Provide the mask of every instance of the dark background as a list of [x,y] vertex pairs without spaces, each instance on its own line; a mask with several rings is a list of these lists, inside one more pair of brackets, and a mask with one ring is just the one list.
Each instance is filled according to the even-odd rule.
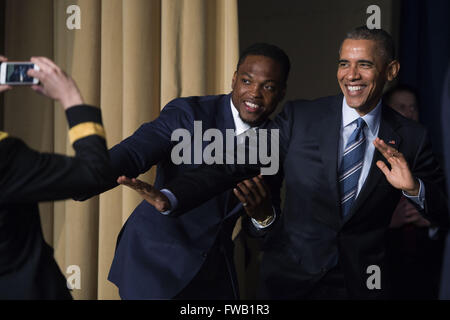
[[[290,57],[292,66],[286,100],[299,99],[311,99],[336,94],[340,92],[336,77],[337,62],[339,45],[346,32],[357,26],[364,25],[371,14],[365,13],[369,5],[378,5],[381,10],[381,27],[392,34],[397,46],[397,54],[400,60],[401,68],[397,83],[409,84],[418,91],[420,100],[420,120],[429,130],[434,149],[438,154],[442,154],[441,103],[442,82],[450,56],[450,1],[446,0],[339,0],[317,0],[313,1],[291,0],[238,0],[240,49],[242,49],[256,42],[267,42],[275,44],[284,49]],[[5,37],[4,32],[4,12],[5,0],[0,0],[0,53],[4,52]],[[3,129],[3,97],[0,97],[0,129]]]
[[381,27],[392,35],[397,46],[397,55],[400,59],[401,68],[397,83],[408,84],[417,89],[420,99],[420,120],[429,130],[435,153],[442,154],[442,148],[440,99],[441,95],[443,78],[450,54],[450,1],[446,0],[382,0],[352,0],[340,1],[326,0],[304,1],[282,0],[239,0],[239,23],[240,49],[244,48],[255,42],[268,42],[280,46],[290,57],[292,66],[286,100],[299,99],[312,99],[329,95],[334,95],[340,92],[336,77],[339,46],[346,32],[357,26],[365,25],[367,20],[372,15],[365,13],[369,5],[379,5],[381,12]]
[[[5,44],[4,37],[5,18],[4,16],[5,0],[0,0],[0,54],[2,54],[5,52],[4,47],[4,42]],[[3,128],[4,116],[3,109],[4,101],[3,96],[4,95],[0,96],[0,130],[4,129]]]

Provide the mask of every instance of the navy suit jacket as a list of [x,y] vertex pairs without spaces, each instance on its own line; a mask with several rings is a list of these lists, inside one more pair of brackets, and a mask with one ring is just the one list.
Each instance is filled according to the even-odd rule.
[[[220,194],[195,209],[180,216],[164,216],[145,201],[141,202],[133,212],[119,234],[115,255],[113,260],[108,279],[118,286],[120,295],[124,299],[169,299],[175,297],[192,279],[202,266],[211,248],[219,241],[220,247],[226,252],[232,264],[232,246],[231,235],[236,220],[243,211],[240,204],[228,208],[229,196],[234,197],[231,192],[224,190]],[[194,164],[186,164],[174,165],[171,159],[171,150],[178,141],[171,141],[171,135],[174,130],[181,128],[187,129],[194,140],[194,121],[202,121],[203,132],[210,128],[217,128],[225,135],[225,129],[236,129],[230,108],[230,95],[213,96],[180,98],[172,101],[165,106],[157,119],[143,125],[132,135],[110,150],[111,161],[117,176],[124,174],[129,177],[135,177],[149,170],[153,165],[157,165],[155,187],[159,188],[181,174],[199,166]],[[203,141],[202,150],[210,143]]]
[[[281,113],[268,127],[280,129],[280,158],[284,168],[286,188],[285,206],[282,215],[266,238],[266,249],[262,263],[262,276],[270,298],[275,299],[304,297],[325,274],[339,263],[344,274],[347,288],[351,298],[369,298],[386,297],[389,280],[385,254],[386,235],[392,214],[402,193],[390,185],[375,163],[384,157],[376,150],[369,174],[347,218],[343,220],[341,215],[339,190],[337,177],[338,151],[342,113],[342,94],[311,101],[299,101],[289,102]],[[425,214],[429,220],[441,226],[447,226],[446,200],[443,191],[443,175],[434,157],[424,127],[383,106],[379,132],[379,137],[388,142],[395,142],[395,147],[404,154],[414,175],[424,182],[426,191]],[[166,187],[173,192],[179,201],[179,210],[193,207],[240,180],[258,173],[257,165],[237,165],[217,166],[204,166],[173,181]],[[368,278],[367,267],[377,265],[381,271],[381,290],[369,290],[365,283]]]

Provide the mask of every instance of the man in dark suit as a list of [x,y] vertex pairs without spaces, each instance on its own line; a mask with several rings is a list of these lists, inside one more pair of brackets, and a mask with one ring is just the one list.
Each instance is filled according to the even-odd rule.
[[[239,296],[233,259],[233,243],[231,237],[236,220],[244,211],[232,192],[224,190],[221,194],[179,218],[162,214],[144,201],[134,210],[119,234],[115,253],[108,279],[117,285],[121,299],[235,299]],[[232,93],[225,95],[179,98],[168,103],[157,119],[143,125],[132,135],[111,149],[110,154],[112,165],[115,171],[114,180],[105,190],[117,185],[116,180],[121,175],[135,177],[147,171],[154,165],[158,164],[155,185],[162,186],[183,173],[199,166],[205,159],[209,143],[202,133],[215,132],[214,141],[222,137],[225,144],[226,130],[234,130],[239,134],[266,121],[284,95],[290,66],[288,56],[280,48],[267,44],[255,44],[242,52],[232,82]],[[255,178],[262,191],[254,193],[259,199],[245,207],[247,214],[257,216],[261,209],[272,211],[270,199],[264,195],[265,189],[262,182]],[[183,151],[177,148],[184,145]],[[214,150],[217,154],[223,150]]]
[[[69,136],[76,152],[75,157],[44,153],[40,153],[31,149],[20,140],[0,131],[0,299],[72,299],[66,284],[66,279],[59,269],[53,257],[53,250],[43,239],[37,202],[70,198],[88,190],[95,193],[110,174],[109,161],[101,119],[100,109],[85,105],[74,81],[48,58],[38,57],[30,60],[40,67],[39,71],[29,70],[28,75],[39,79],[41,85],[32,86],[34,90],[60,102],[64,107],[70,128]],[[11,86],[0,86],[0,91],[10,90]],[[5,57],[0,57],[0,61],[5,61]]]
[[[447,68],[447,72],[443,87],[442,102],[441,101],[442,109],[442,124],[444,148],[445,165],[447,184],[447,190],[450,190],[450,62]],[[448,233],[446,237],[446,241],[444,255],[444,259],[442,269],[441,286],[440,299],[450,300],[450,233]]]
[[[446,227],[448,223],[442,173],[434,157],[424,127],[403,117],[383,104],[381,100],[384,84],[396,78],[400,65],[394,58],[394,45],[391,37],[386,31],[360,27],[348,33],[341,46],[337,77],[343,94],[310,101],[295,101],[287,103],[282,113],[269,125],[268,129],[279,129],[280,162],[284,166],[286,189],[284,213],[271,228],[266,237],[266,246],[261,268],[264,296],[273,299],[372,299],[389,297],[389,271],[386,263],[385,250],[386,235],[393,212],[402,194],[408,197],[428,220],[437,226]],[[259,165],[209,165],[188,173],[165,186],[179,203],[170,202],[167,196],[151,186],[143,187],[141,182],[123,178],[122,182],[132,187],[138,185],[145,199],[161,210],[169,209],[178,214],[195,206],[241,180],[256,175],[259,171]]]

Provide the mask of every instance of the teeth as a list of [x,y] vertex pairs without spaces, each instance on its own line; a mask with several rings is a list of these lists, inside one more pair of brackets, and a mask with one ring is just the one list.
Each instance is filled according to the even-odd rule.
[[250,107],[251,108],[255,109],[259,107],[259,105],[251,103],[251,102],[246,101],[246,105]]
[[361,86],[349,86],[347,87],[349,91],[357,91],[362,90],[363,87]]

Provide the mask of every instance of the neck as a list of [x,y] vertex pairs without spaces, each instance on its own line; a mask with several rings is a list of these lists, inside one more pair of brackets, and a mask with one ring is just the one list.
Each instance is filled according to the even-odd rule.
[[380,98],[378,98],[374,103],[370,103],[370,104],[366,106],[366,105],[360,107],[355,109],[357,113],[358,113],[360,117],[362,117],[371,112],[378,104],[380,100]]

